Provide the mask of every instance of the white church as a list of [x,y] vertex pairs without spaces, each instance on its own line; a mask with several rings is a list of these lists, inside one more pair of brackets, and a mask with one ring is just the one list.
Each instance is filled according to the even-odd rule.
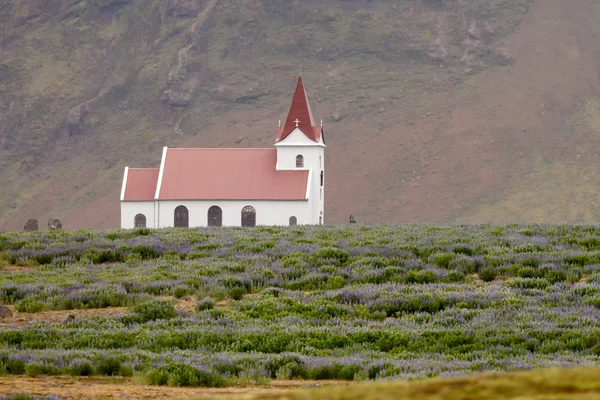
[[299,78],[288,116],[284,126],[280,128],[273,148],[260,149],[218,148],[163,148],[160,168],[125,168],[121,194],[121,227],[128,230],[137,227],[161,228],[180,227],[232,226],[252,227],[259,225],[273,225],[324,224],[324,151],[325,147],[323,127],[315,124],[302,79]]

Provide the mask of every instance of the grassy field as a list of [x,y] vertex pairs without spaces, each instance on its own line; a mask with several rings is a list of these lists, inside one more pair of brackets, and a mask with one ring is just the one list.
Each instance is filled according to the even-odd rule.
[[241,397],[233,397],[230,399],[293,400],[365,400],[370,399],[389,400],[436,399],[443,400],[494,400],[517,399],[522,400],[547,399],[583,400],[600,398],[600,368],[588,369],[556,369],[519,373],[487,375],[466,378],[436,379],[414,382],[391,382],[371,384],[365,384],[281,393],[259,394]]
[[516,225],[484,225],[270,228],[243,229],[147,230],[104,232],[83,231],[40,234],[0,233],[0,300],[16,313],[0,323],[0,373],[16,376],[106,376],[130,378],[139,384],[181,387],[240,387],[282,381],[355,381],[459,377],[489,372],[556,367],[596,366],[600,360],[600,226]]

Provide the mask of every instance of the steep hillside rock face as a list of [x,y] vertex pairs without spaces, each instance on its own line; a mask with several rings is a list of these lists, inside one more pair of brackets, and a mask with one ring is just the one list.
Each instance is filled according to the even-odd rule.
[[[217,146],[271,146],[278,120],[285,115],[293,87],[292,76],[303,72],[317,116],[324,118],[328,142],[328,222],[342,222],[352,212],[363,222],[439,221],[502,217],[527,219],[526,200],[537,174],[552,181],[556,161],[568,163],[574,156],[591,180],[594,160],[588,146],[598,127],[597,75],[583,65],[596,62],[592,43],[600,31],[592,21],[600,12],[594,0],[584,0],[569,8],[558,0],[433,0],[413,1],[311,0],[302,2],[283,0],[246,0],[239,2],[212,0],[67,0],[11,0],[0,11],[0,213],[0,228],[20,229],[29,218],[59,217],[69,227],[117,227],[119,214],[118,195],[124,165],[157,166],[162,145]],[[551,20],[558,23],[564,38],[543,39]],[[595,220],[598,213],[559,214],[570,220]],[[557,68],[574,82],[551,73]],[[576,67],[582,70],[580,78],[573,75]],[[542,212],[536,221],[549,217]],[[572,182],[571,175],[560,178]]]

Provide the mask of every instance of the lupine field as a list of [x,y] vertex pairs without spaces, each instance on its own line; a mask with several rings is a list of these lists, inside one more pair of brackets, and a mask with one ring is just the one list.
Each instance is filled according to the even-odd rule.
[[[39,313],[44,311],[128,307],[124,314],[114,317],[93,316],[60,323],[38,320],[23,327],[0,321],[0,373],[19,375],[99,375],[134,376],[148,384],[183,386],[227,386],[243,380],[259,382],[272,379],[341,380],[404,379],[477,374],[488,371],[507,371],[557,366],[590,366],[600,364],[600,226],[513,225],[333,227],[175,230],[153,231],[145,229],[104,233],[89,231],[56,231],[44,234],[0,233],[0,266],[11,267],[0,272],[0,303],[12,305],[18,313]],[[182,311],[173,306],[186,299],[195,303],[194,310]]]

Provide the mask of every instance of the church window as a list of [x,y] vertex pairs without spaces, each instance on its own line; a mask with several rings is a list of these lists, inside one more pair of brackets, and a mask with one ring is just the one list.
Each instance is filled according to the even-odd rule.
[[296,168],[303,168],[304,166],[304,159],[303,155],[297,155],[296,160]]
[[297,217],[293,216],[292,215],[289,219],[289,225],[292,226],[296,226],[297,224]]
[[320,183],[321,187],[324,186],[324,171],[321,171],[320,179]]
[[222,209],[217,206],[213,206],[209,208],[208,213],[208,226],[211,227],[221,227],[222,225]]
[[256,210],[251,206],[247,206],[242,209],[242,227],[255,227],[256,225]]
[[179,206],[175,209],[174,216],[174,227],[188,228],[189,226],[189,214],[188,209],[184,206]]
[[134,219],[134,224],[135,228],[145,228],[146,226],[146,216],[142,214],[137,214]]

